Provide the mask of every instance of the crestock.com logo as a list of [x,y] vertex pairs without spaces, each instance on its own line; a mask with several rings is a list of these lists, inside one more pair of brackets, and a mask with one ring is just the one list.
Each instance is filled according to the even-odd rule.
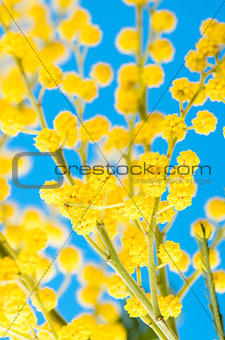
[[[122,176],[126,175],[139,176],[132,180],[136,184],[142,181],[142,183],[148,183],[149,179],[146,176],[150,175],[155,175],[159,170],[156,166],[150,165],[145,162],[142,164],[136,164],[129,167],[126,165],[95,165],[91,166],[87,165],[67,165],[63,162],[63,158],[59,159],[59,153],[57,152],[48,152],[44,153],[38,152],[22,152],[15,155],[12,162],[12,178],[14,185],[22,189],[55,189],[59,188],[63,185],[65,176],[70,175],[75,171],[76,175],[85,176],[91,175],[89,174],[100,176],[104,174]],[[50,157],[55,160],[57,165],[54,168],[54,175],[59,176],[56,182],[45,184],[24,184],[20,182],[19,175],[19,161],[24,157]],[[180,177],[194,174],[196,170],[200,170],[200,174],[201,176],[206,174],[211,175],[211,166],[207,165],[194,165],[190,166],[186,165],[170,165],[160,168],[160,174],[164,174],[165,178],[169,175],[176,175],[180,182]],[[211,183],[211,180],[205,179],[206,180],[200,179],[194,181],[199,184],[204,183]],[[145,177],[141,178],[141,174]],[[153,177],[154,182],[154,176]]]
[[19,164],[20,160],[24,157],[51,157],[55,159],[57,158],[57,153],[55,152],[48,152],[44,153],[36,152],[22,152],[15,155],[12,161],[12,180],[15,186],[22,189],[55,189],[59,188],[63,185],[64,179],[62,176],[58,177],[58,181],[52,184],[46,184],[42,185],[38,184],[24,184],[20,182],[19,177]]

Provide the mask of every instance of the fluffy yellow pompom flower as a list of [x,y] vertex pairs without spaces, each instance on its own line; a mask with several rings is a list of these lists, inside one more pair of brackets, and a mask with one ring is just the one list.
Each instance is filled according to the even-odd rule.
[[198,167],[200,160],[196,153],[191,150],[186,150],[188,151],[184,151],[180,152],[180,154],[177,158],[178,165],[181,166]]
[[[106,279],[104,272],[100,269],[102,268],[97,268],[95,265],[90,263],[91,264],[86,264],[83,270],[82,275],[82,282],[83,282],[88,285],[91,285],[99,287],[100,286],[104,285],[108,279],[107,277]],[[93,281],[93,276],[96,279],[94,280]]]
[[18,264],[21,271],[29,275],[33,275],[35,272],[36,268],[38,265],[40,261],[40,256],[36,253],[29,249],[24,248],[19,254],[18,259]]
[[54,124],[55,129],[59,134],[60,136],[62,141],[63,141],[65,146],[69,147],[73,147],[77,139],[77,118],[70,112],[66,111],[64,112],[60,112],[56,118],[55,117]]
[[96,309],[97,312],[103,319],[109,323],[114,323],[119,319],[119,315],[117,306],[114,304],[110,302],[105,302],[103,303],[98,305]]
[[59,255],[58,261],[60,269],[63,273],[74,273],[78,270],[82,260],[80,252],[77,248],[71,246],[63,249],[62,250]]
[[138,49],[138,35],[137,30],[131,27],[126,27],[128,28],[123,28],[119,33],[116,39],[116,46],[119,51],[125,54],[136,53]]
[[52,264],[52,259],[44,257],[40,257],[36,267],[36,275],[37,281],[41,280],[42,282],[42,283],[50,281],[54,276],[55,272],[55,268],[53,262]]
[[29,230],[25,235],[25,239],[26,249],[30,249],[32,251],[37,252],[40,250],[45,248],[48,239],[47,237],[47,233],[43,230],[39,228],[36,227]]
[[122,242],[124,249],[127,249],[129,253],[130,260],[137,266],[145,266],[148,262],[148,252],[147,243],[143,233],[138,229],[134,226],[130,225],[125,231],[123,235]]
[[[38,294],[47,312],[48,312],[55,308],[57,304],[57,295],[54,290],[48,287],[44,287],[46,288],[38,289]],[[34,296],[32,299],[32,303],[36,308],[39,311],[41,311],[41,307],[38,302],[38,301]]]
[[123,88],[131,88],[136,86],[140,79],[140,74],[139,70],[138,65],[133,63],[128,63],[130,64],[125,64],[121,66],[118,72],[118,82],[120,82]]
[[93,66],[91,72],[91,77],[97,82],[99,86],[104,87],[108,86],[112,81],[113,77],[113,70],[110,64],[100,62],[94,65]]
[[142,164],[142,165],[146,164],[146,166],[151,166],[150,171],[149,169],[150,175],[150,176],[154,174],[164,174],[165,169],[164,169],[168,164],[168,160],[166,156],[164,155],[159,154],[159,152],[145,152],[144,154],[140,156],[140,161]]
[[178,116],[178,114],[173,114],[165,116],[165,119],[162,124],[163,130],[163,137],[169,140],[170,137],[179,139],[180,140],[184,139],[187,127],[184,121],[184,118]]
[[19,269],[17,264],[14,260],[9,257],[2,257],[4,258],[0,258],[0,281],[5,281],[12,280],[16,277],[19,272]]
[[118,322],[114,324],[96,324],[96,325],[93,329],[91,339],[96,340],[100,339],[103,340],[126,340],[127,338],[127,332],[125,326],[121,323]]
[[208,38],[203,37],[197,42],[196,46],[197,50],[198,51],[205,57],[209,57],[214,56],[218,53],[218,49],[219,47],[216,41],[216,40]]
[[46,128],[44,128],[38,135],[35,139],[35,145],[39,151],[40,150],[42,152],[53,152],[59,149],[60,147],[61,139],[59,135],[55,130],[51,130]]
[[109,122],[106,117],[100,116],[95,116],[95,117],[89,120],[85,121],[82,125],[80,131],[82,141],[98,142],[105,134],[106,136],[109,129]]
[[190,262],[190,257],[187,253],[183,251],[183,253],[179,261],[175,263],[169,263],[169,267],[171,271],[178,273],[182,272],[186,272],[188,270],[191,260]]
[[140,5],[142,6],[145,5],[151,1],[152,0],[122,0],[128,5],[134,5],[139,6],[137,5],[141,6]]
[[224,220],[225,218],[225,199],[221,197],[212,197],[207,203],[205,208],[207,216],[211,219],[219,222]]
[[216,29],[218,25],[218,21],[216,19],[208,18],[207,19],[202,21],[201,23],[200,30],[201,34],[209,37],[210,36],[213,34],[214,36],[215,29]]
[[26,299],[26,295],[20,287],[15,283],[6,283],[2,285],[1,286],[1,303],[5,304],[6,303],[10,301],[10,300],[19,299],[23,300],[25,303]]
[[[70,7],[73,1],[74,0],[59,0],[57,1],[59,6],[61,10],[67,10],[68,8],[69,7]],[[75,2],[76,4],[76,1]]]
[[186,66],[190,71],[195,72],[201,72],[206,68],[207,64],[207,60],[199,51],[195,51],[191,50],[193,51],[189,51],[188,55],[186,57]]
[[167,39],[158,39],[150,46],[150,50],[149,51],[152,57],[155,62],[164,63],[166,63],[172,60],[174,55],[174,48],[171,42]]
[[[162,209],[167,209],[166,210],[161,212],[157,214],[157,222],[163,224],[167,222],[170,222],[175,213],[173,207],[171,207],[167,201],[161,201],[159,207],[159,211],[164,210]],[[169,207],[168,209],[165,208]]]
[[20,73],[18,69],[14,69],[10,71],[10,72],[7,76],[7,77],[2,80],[1,84],[2,88],[2,92],[4,96],[5,99],[12,103],[20,103],[24,98],[25,100],[26,93],[26,89]]
[[53,41],[51,42],[50,42],[41,49],[39,53],[41,60],[46,60],[50,63],[58,63],[64,61],[67,55],[66,47],[60,42],[58,41]]
[[[2,4],[0,5],[1,17],[1,24],[5,27],[9,27],[10,23],[11,25],[14,17],[14,20],[18,19],[20,17],[20,13],[19,12],[15,7],[14,5],[17,4],[17,1],[15,0],[15,4],[14,1],[6,1],[4,2],[5,6]],[[20,2],[19,0],[18,3]]]
[[174,13],[171,12],[167,10],[159,10],[155,12],[154,12],[152,16],[152,28],[157,32],[167,32],[167,33],[171,32],[175,29],[177,22],[177,20],[174,14]]
[[8,320],[12,323],[17,327],[19,326],[19,329],[21,329],[26,332],[30,332],[30,327],[35,326],[37,321],[35,316],[32,311],[30,307],[23,298],[15,298],[14,299],[10,299],[10,300],[5,302],[4,307],[4,312]]
[[[215,269],[220,263],[220,255],[218,251],[214,249],[209,249],[209,260],[211,269]],[[204,265],[203,265],[201,257],[201,255],[198,251],[193,257],[193,265],[195,269],[200,270],[202,269]]]
[[191,205],[192,202],[192,198],[195,192],[195,187],[194,183],[190,183],[190,184],[183,182],[185,183],[180,182],[176,183],[175,181],[174,185],[171,185],[167,199],[170,204],[177,210],[183,210],[187,207]]
[[161,155],[157,152],[147,152],[141,156],[140,159],[140,166],[143,168],[149,169],[143,177],[146,181],[142,187],[143,192],[153,197],[158,197],[162,195],[165,191],[166,189],[165,172],[165,168],[168,164],[168,160],[166,156],[165,155]]
[[212,234],[214,230],[214,226],[208,221],[203,219],[200,219],[193,223],[191,229],[191,235],[195,237],[203,238],[204,236],[202,228],[202,225],[205,230],[205,235],[206,239],[208,239],[212,237]]
[[26,121],[25,117],[23,112],[17,109],[4,99],[0,99],[0,116],[1,130],[6,134],[11,136],[15,136],[24,128]]
[[[146,144],[151,143],[152,140],[162,133],[162,123],[164,119],[164,115],[158,112],[154,112],[149,115],[144,125],[141,121],[136,124],[134,135],[136,136],[134,142],[138,144]],[[141,133],[138,132],[141,131]]]
[[125,284],[120,277],[121,276],[115,275],[108,280],[108,290],[109,294],[116,298],[117,299],[123,299],[127,297],[128,295],[128,293],[127,288]]
[[127,311],[131,318],[132,317],[134,318],[139,317],[144,317],[147,313],[147,312],[143,305],[136,296],[132,296],[134,297],[129,298],[126,300],[126,304],[124,305],[124,309]]
[[93,316],[89,315],[84,315],[76,319],[74,319],[71,324],[67,324],[66,326],[62,327],[58,334],[58,340],[82,339],[86,340],[92,338],[92,332],[97,325],[96,324]]
[[0,43],[1,51],[7,54],[12,55],[16,57],[21,58],[25,57],[30,51],[30,47],[27,41],[23,35],[22,34],[9,31],[3,37]]
[[63,90],[69,94],[73,95],[77,95],[79,93],[82,82],[82,81],[79,75],[75,72],[69,72],[68,74],[67,72],[62,82],[62,86]]
[[127,130],[126,130],[122,127],[114,127],[108,134],[108,138],[107,142],[105,146],[106,151],[108,151],[112,149],[113,148],[119,149],[119,150],[126,147],[129,143],[129,134]]
[[222,270],[218,271],[217,271],[213,273],[213,279],[215,287],[216,292],[221,294],[225,293],[225,272]]
[[24,124],[25,126],[29,126],[36,127],[38,121],[38,117],[37,112],[32,109],[31,107],[26,106],[22,108],[21,111],[24,117]]
[[59,30],[63,38],[66,39],[70,40],[76,38],[76,34],[81,30],[83,26],[89,22],[90,18],[90,16],[88,12],[83,8],[78,8],[75,12],[73,16],[67,20],[64,20],[60,23]]
[[164,264],[173,263],[177,263],[180,259],[183,253],[180,247],[179,243],[176,243],[172,241],[166,241],[165,244],[160,244],[158,251],[158,256],[162,262]]
[[46,17],[43,17],[39,18],[34,18],[34,25],[32,30],[30,34],[31,34],[32,37],[36,37],[42,39],[46,41],[50,40],[53,34],[53,28]]
[[42,67],[39,72],[39,80],[40,82],[45,88],[50,89],[57,88],[61,83],[63,78],[63,74],[61,70],[61,69],[51,64],[52,65],[46,65],[46,67]]
[[129,88],[119,87],[115,93],[115,97],[116,101],[115,106],[118,112],[121,113],[129,114],[130,113],[134,113],[137,109],[138,105],[139,93],[137,89],[133,88]]
[[85,101],[89,103],[93,102],[97,97],[98,95],[98,88],[95,81],[87,78],[87,79],[82,80],[82,81],[78,90],[78,95],[82,97],[84,100]]
[[98,45],[101,41],[102,36],[102,32],[99,27],[100,26],[90,24],[86,24],[82,26],[80,36],[80,41],[83,45],[91,47]]
[[88,308],[93,307],[97,305],[97,302],[101,292],[100,291],[99,287],[96,287],[91,285],[80,289],[81,290],[77,291],[77,298],[79,302],[79,304],[86,308]]
[[31,226],[34,228],[37,227],[37,228],[42,227],[44,228],[46,223],[45,219],[41,212],[42,211],[37,210],[33,208],[28,208],[25,212],[22,220],[22,224],[26,230],[30,230]]
[[172,295],[170,295],[165,297],[161,296],[158,296],[159,307],[163,317],[166,319],[169,317],[175,317],[175,318],[179,316],[181,312],[182,306],[182,304],[179,298]]
[[213,114],[206,110],[202,111],[199,111],[197,115],[197,117],[192,120],[193,127],[196,132],[200,134],[208,135],[216,130],[217,119]]
[[164,79],[164,73],[163,68],[157,65],[149,64],[144,67],[143,74],[143,80],[147,87],[151,88],[154,87],[158,87],[163,83]]
[[11,225],[7,225],[6,230],[6,235],[7,239],[11,246],[15,247],[15,249],[21,249],[24,245],[24,231],[25,231],[23,226],[13,225],[9,224]]
[[195,89],[193,85],[193,82],[191,82],[186,78],[181,78],[173,81],[172,86],[170,89],[170,91],[172,95],[172,97],[178,101],[186,102],[187,101],[192,100],[190,99],[194,96],[195,90]]
[[224,101],[225,97],[225,82],[223,78],[218,75],[216,75],[215,78],[211,78],[205,86],[206,93],[211,101],[216,101],[221,102],[219,101]]
[[0,178],[0,201],[3,201],[9,196],[10,192],[10,187],[7,182],[5,178],[1,177]]
[[2,113],[0,116],[1,125],[1,129],[6,135],[13,136],[17,136],[20,131],[24,128],[24,116],[21,111],[14,109],[16,108],[11,107],[11,110],[10,108],[3,112]]
[[8,155],[8,153],[2,152],[0,156],[0,162],[1,166],[0,171],[0,176],[4,176],[10,173],[10,172],[12,168],[12,155]]

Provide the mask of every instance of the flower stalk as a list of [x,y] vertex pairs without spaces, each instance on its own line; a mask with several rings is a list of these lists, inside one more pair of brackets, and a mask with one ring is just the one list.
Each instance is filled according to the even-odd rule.
[[104,224],[97,223],[97,228],[100,235],[104,244],[108,251],[109,257],[107,263],[117,272],[133,294],[138,298],[145,308],[153,320],[154,327],[159,327],[160,329],[166,336],[168,340],[176,340],[178,339],[168,326],[166,322],[162,319],[158,320],[154,320],[153,308],[151,303],[146,295],[129,273],[124,266],[119,258],[115,249],[105,228]]

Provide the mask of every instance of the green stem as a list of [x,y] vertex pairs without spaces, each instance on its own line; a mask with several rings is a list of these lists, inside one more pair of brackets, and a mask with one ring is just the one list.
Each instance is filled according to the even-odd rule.
[[155,261],[154,256],[154,239],[156,226],[156,222],[157,218],[156,214],[158,210],[160,201],[160,197],[156,197],[154,200],[153,210],[152,213],[151,222],[149,226],[148,237],[148,253],[149,269],[149,273],[150,289],[153,308],[153,313],[155,321],[156,320],[163,318],[162,317],[159,307],[157,293],[156,271]]
[[1,325],[0,326],[0,331],[1,329],[4,333],[5,332],[10,336],[11,336],[16,339],[27,340],[31,340],[38,339],[37,337],[33,338],[35,337],[29,337],[31,336],[21,334],[21,333],[10,330],[9,330]]
[[152,318],[148,315],[145,315],[147,316],[141,318],[142,321],[148,326],[152,328],[159,338],[159,339],[163,340],[167,340],[167,338],[164,334],[160,329],[159,327],[156,327],[155,323],[154,323]]
[[67,289],[70,285],[72,279],[72,275],[69,273],[67,273],[64,278],[64,279],[57,292],[57,296],[58,300],[63,296]]
[[[166,265],[159,270],[157,277],[157,285],[161,295],[164,296],[168,296],[169,294],[168,284],[167,275],[167,270]],[[156,240],[157,250],[159,246],[159,245],[163,243],[164,243],[165,238],[165,234],[164,231],[162,232],[161,233],[157,224],[156,229]],[[175,319],[171,317],[167,320],[167,321],[171,329],[173,330],[174,334],[178,335]],[[159,264],[162,264],[160,258],[158,258]]]
[[181,289],[178,293],[177,296],[181,299],[183,299],[189,290],[189,289],[193,284],[200,276],[201,272],[197,270],[197,271],[194,272],[189,278],[185,280],[185,283]]
[[205,275],[207,280],[207,284],[209,291],[211,299],[211,303],[212,311],[214,317],[214,321],[216,330],[218,337],[220,340],[224,340],[225,338],[224,334],[222,317],[220,312],[218,303],[216,295],[212,272],[211,270],[209,256],[209,249],[207,240],[204,235],[202,246],[202,252],[204,257],[205,271]]
[[140,288],[141,287],[142,289],[142,282],[141,269],[139,265],[136,269],[137,282]]
[[169,163],[172,157],[173,152],[176,145],[178,139],[177,138],[173,138],[173,137],[169,140],[168,145],[167,157],[169,161]]
[[14,59],[21,73],[29,98],[35,110],[38,114],[40,121],[40,122],[42,129],[47,128],[47,124],[42,110],[41,105],[38,104],[33,94],[30,83],[29,82],[26,74],[22,64],[21,60],[15,57]]
[[52,309],[49,313],[51,318],[56,321],[56,322],[62,326],[66,326],[67,325],[67,321],[56,311],[58,310]]
[[[129,273],[121,262],[106,230],[103,224],[97,224],[97,227],[102,240],[106,247],[109,253],[108,264],[117,272],[133,294],[138,298],[145,308],[152,319],[153,317],[153,310],[152,305],[148,298],[142,289],[138,285],[131,275]],[[166,337],[167,340],[177,340],[176,336],[170,329],[167,324],[164,320],[157,320],[157,322],[153,321],[154,327],[159,327]]]
[[142,18],[143,13],[143,9],[141,5],[137,5],[137,22],[138,42],[137,61],[139,69],[139,85],[140,91],[139,102],[139,106],[138,111],[142,120],[146,120],[147,119],[146,108],[146,95],[147,97],[146,87],[143,83],[142,78],[144,59],[142,55],[143,51],[142,52],[143,46],[143,16]]
[[[167,296],[169,293],[167,283],[166,266],[163,267],[159,269],[161,270],[158,271],[157,280],[159,290],[162,296]],[[160,244],[164,243],[165,235],[162,231],[161,233],[157,224],[156,229],[156,245],[158,250]],[[158,260],[159,265],[162,264],[162,263],[159,257]]]
[[215,248],[216,247],[220,244],[223,239],[224,241],[225,227],[221,227],[223,228],[218,229],[217,235],[215,239],[211,245],[211,248]]
[[104,251],[92,240],[90,236],[85,236],[85,238],[87,241],[92,247],[103,259],[107,261],[109,257],[109,255]]
[[65,205],[65,206],[70,207],[87,208],[95,210],[98,210],[103,211],[101,210],[116,208],[124,206],[124,203],[120,203],[111,205],[101,206],[97,206],[91,205],[91,206],[86,204],[82,204],[70,202],[66,202]]
[[132,175],[130,170],[131,168],[132,154],[133,138],[134,128],[135,114],[133,114],[132,118],[129,122],[130,132],[130,137],[128,151],[126,156],[125,156],[127,164],[129,171],[128,175],[129,187],[129,194],[131,198],[134,194],[133,182]]
[[[196,270],[189,278],[185,280],[185,283],[178,294],[178,296],[182,299],[187,293],[191,286],[200,276],[200,271],[198,270]],[[216,237],[214,241],[211,246],[211,249],[213,249],[217,247],[223,239],[224,232],[224,228],[220,228],[222,229],[219,229]]]
[[212,70],[207,71],[209,72],[204,73],[201,75],[201,79],[200,82],[199,87],[196,92],[193,96],[192,98],[185,109],[182,113],[182,116],[184,119],[191,108],[194,103],[194,102],[197,98],[203,89],[204,87],[204,82],[206,77],[214,71]]
[[27,286],[32,294],[34,294],[35,297],[43,314],[48,325],[51,331],[51,332],[55,339],[58,339],[58,336],[56,331],[53,325],[52,320],[43,303],[41,299],[37,290],[37,287],[35,287],[31,279],[25,274],[21,274]]
[[2,135],[0,142],[0,148],[2,148],[6,142],[8,140],[9,136],[4,134],[5,135]]
[[81,143],[79,151],[82,162],[82,165],[85,166],[87,165],[87,155],[88,143],[83,141],[81,141]]
[[66,172],[66,176],[70,184],[70,185],[74,185],[74,180],[70,173],[70,170],[69,169],[63,153],[63,151],[64,150],[60,149],[55,152],[56,156],[57,157],[53,157],[55,161],[56,165],[63,165],[65,168]]

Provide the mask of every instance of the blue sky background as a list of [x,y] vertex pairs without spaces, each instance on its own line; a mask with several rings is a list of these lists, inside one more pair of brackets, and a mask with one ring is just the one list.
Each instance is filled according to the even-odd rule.
[[[224,167],[225,163],[224,146],[224,138],[221,130],[225,124],[224,104],[207,102],[204,107],[215,114],[218,119],[217,131],[209,136],[198,135],[190,131],[185,140],[177,145],[175,152],[175,158],[181,150],[193,149],[198,155],[202,164],[209,164],[212,168],[212,175],[207,177],[211,179],[211,184],[206,184],[198,187],[197,197],[193,199],[192,206],[181,212],[167,238],[181,243],[181,248],[192,254],[197,251],[197,245],[194,239],[190,237],[190,224],[198,218],[205,216],[204,206],[208,198],[215,196],[224,196]],[[200,36],[199,28],[201,21],[214,15],[220,6],[221,1],[202,0],[170,0],[162,2],[159,8],[165,8],[174,11],[178,19],[177,29],[167,37],[172,40],[176,51],[174,61],[164,66],[166,76],[164,85],[150,93],[149,112],[153,107],[168,85],[183,62],[188,51],[193,48]],[[120,0],[107,1],[103,0],[84,0],[80,3],[91,12],[93,22],[99,25],[104,33],[101,45],[91,50],[88,54],[85,70],[87,77],[92,64],[100,60],[110,63],[116,71],[124,63],[133,61],[132,57],[120,54],[115,47],[115,38],[120,29],[125,26],[133,26],[135,21],[133,7],[128,7]],[[209,317],[194,295],[190,292],[183,301],[183,314],[178,323],[182,340],[197,339],[211,340],[215,338],[213,324]],[[111,86],[100,91],[100,96],[96,101],[87,107],[85,118],[100,114],[106,115],[114,124],[124,124],[124,118],[115,112],[114,105],[114,92],[116,85],[116,79]],[[62,95],[57,91],[51,91],[44,97],[44,107],[50,127],[53,119],[59,111],[69,109]],[[74,283],[63,299],[59,301],[59,311],[69,320],[82,310],[75,301],[75,292],[78,286],[75,278]],[[46,171],[46,165],[52,175],[53,164],[47,161],[36,160],[32,172],[23,182],[30,183],[40,183],[51,178]],[[20,203],[21,207],[30,204],[42,207],[44,206],[39,197],[38,190],[24,190],[13,187],[12,198]],[[168,114],[178,112],[178,103],[172,99],[171,95],[168,90],[160,102],[156,109]],[[36,151],[31,136],[21,135],[10,143],[13,148],[32,151]],[[70,242],[81,247],[86,259],[98,259],[88,247],[85,241],[74,233]],[[204,284],[201,278],[192,288],[209,314],[207,306],[208,302],[204,290]],[[183,282],[176,274],[170,273],[169,277],[174,288],[179,288]],[[187,76],[192,80],[197,80],[198,76],[189,72],[184,66],[177,77]],[[154,151],[165,152],[165,142],[159,138],[154,144]],[[190,111],[186,122],[190,124],[191,120],[201,108],[196,107]],[[73,59],[64,66],[64,70],[71,70],[76,67]],[[219,294],[219,302],[222,310],[225,314],[225,297]],[[220,268],[224,267],[225,263],[224,243],[220,248],[222,261]],[[51,282],[53,287],[58,287],[63,277],[59,276]],[[225,21],[225,5],[218,16],[218,20]],[[70,158],[74,164],[75,158]]]

